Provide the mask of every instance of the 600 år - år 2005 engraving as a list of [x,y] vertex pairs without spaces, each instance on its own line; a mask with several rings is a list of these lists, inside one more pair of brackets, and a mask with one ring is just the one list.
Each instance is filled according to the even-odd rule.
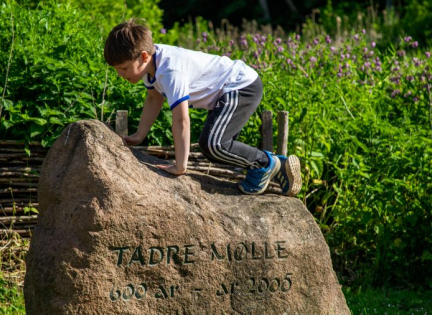
[[[286,273],[285,278],[250,277],[242,281],[235,281],[228,283],[220,283],[217,289],[212,289],[211,294],[218,296],[237,294],[264,294],[267,292],[274,294],[278,292],[287,293],[292,287],[291,273]],[[134,298],[139,300],[151,296],[157,299],[163,300],[173,298],[182,292],[178,285],[173,285],[166,287],[160,285],[150,293],[150,291],[145,282],[137,285],[129,284],[122,289],[113,288],[110,293],[110,298],[113,303],[121,299],[124,301],[128,301]],[[205,289],[199,288],[194,288],[193,293],[197,299],[207,292]]]

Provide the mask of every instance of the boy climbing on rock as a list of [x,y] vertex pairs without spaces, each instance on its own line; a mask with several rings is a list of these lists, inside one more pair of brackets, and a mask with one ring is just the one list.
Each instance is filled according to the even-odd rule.
[[158,168],[175,175],[181,175],[186,173],[190,146],[190,123],[188,110],[190,107],[208,109],[208,115],[199,139],[199,145],[203,153],[210,161],[239,166],[247,169],[246,178],[239,183],[240,190],[247,194],[260,194],[264,192],[271,180],[275,175],[284,195],[293,196],[299,192],[302,184],[299,159],[295,156],[277,156],[270,152],[260,150],[236,140],[241,130],[260,103],[263,91],[262,83],[256,72],[242,61],[162,44],[153,44],[151,31],[147,27],[137,24],[134,18],[127,22],[117,25],[110,33],[105,43],[104,56],[108,64],[114,67],[119,75],[134,84],[142,80],[148,91],[137,132],[123,139],[127,145],[137,145],[144,140],[157,117],[166,98],[172,112],[172,129],[174,141],[176,162],[172,165],[158,165]]

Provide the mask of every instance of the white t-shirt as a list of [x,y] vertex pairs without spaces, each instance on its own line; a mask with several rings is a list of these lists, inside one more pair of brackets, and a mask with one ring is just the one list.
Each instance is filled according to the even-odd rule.
[[189,107],[200,108],[204,108],[210,110],[214,108],[217,99],[223,94],[232,90],[237,90],[245,87],[252,83],[257,79],[258,75],[255,70],[248,66],[241,60],[232,60],[227,57],[223,57],[163,44],[155,44],[156,51],[153,56],[153,60],[156,70],[153,78],[148,74],[142,78],[147,89],[155,89],[167,98],[168,103],[171,109],[187,99],[189,103]]

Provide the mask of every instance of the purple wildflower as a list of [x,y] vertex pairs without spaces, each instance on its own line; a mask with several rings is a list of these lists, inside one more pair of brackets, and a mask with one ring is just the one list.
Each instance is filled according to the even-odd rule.
[[413,48],[417,48],[418,46],[418,41],[414,41],[416,42],[411,43],[411,47]]
[[332,42],[332,41],[329,35],[326,35],[325,39],[326,43],[331,44]]
[[373,56],[374,55],[374,51],[369,51],[369,56]]
[[281,38],[277,38],[276,40],[276,44],[280,45],[279,44],[283,41],[282,40]]
[[404,38],[404,41],[408,43],[409,42],[413,39],[412,38],[411,36],[408,36]]
[[415,79],[414,76],[407,76],[406,80],[407,78],[407,81],[413,81]]
[[371,63],[369,62],[365,62],[364,66],[367,68],[370,68],[371,67]]
[[365,34],[366,32],[366,30],[364,29],[362,29],[362,34]]
[[298,33],[297,35],[296,33],[295,38],[298,42],[299,41],[301,37]]
[[396,84],[400,84],[400,77],[391,77],[389,80],[394,83]]
[[334,52],[336,51],[336,48],[333,46],[331,46],[330,49],[333,53]]
[[284,49],[282,46],[278,46],[277,49],[278,52],[281,53],[285,50]]
[[413,92],[409,91],[408,92],[404,94],[405,99],[406,98],[412,95],[412,93]]
[[364,47],[363,50],[364,53],[367,53],[368,52],[368,48]]
[[316,37],[313,41],[313,42],[315,46],[318,45],[319,41]]
[[429,52],[425,52],[426,57],[429,58],[431,57],[431,53]]
[[372,42],[371,45],[374,49],[376,47],[376,43],[374,42]]
[[163,29],[160,29],[160,33],[162,34],[166,34],[167,30],[165,28],[161,28]]
[[414,57],[413,60],[415,67],[419,67],[420,66],[420,62],[419,59]]
[[405,56],[405,51],[403,50],[399,51],[398,50],[397,54],[400,58],[401,57]]
[[354,38],[357,42],[359,39],[359,38],[358,34],[356,34],[355,33]]
[[229,43],[230,46],[233,46],[234,44],[234,40],[230,40]]
[[418,102],[419,100],[417,97],[413,97],[413,100],[414,102]]
[[240,41],[240,45],[246,47],[248,47],[248,43],[246,39],[244,38],[243,37]]
[[395,96],[399,94],[402,92],[398,89],[394,90],[391,94],[391,97],[393,98],[397,97]]

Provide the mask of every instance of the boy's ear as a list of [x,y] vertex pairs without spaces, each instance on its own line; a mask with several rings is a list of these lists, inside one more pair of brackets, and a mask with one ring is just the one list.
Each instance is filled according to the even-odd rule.
[[144,63],[148,63],[150,59],[151,56],[147,53],[149,52],[143,51],[141,53],[141,58]]

